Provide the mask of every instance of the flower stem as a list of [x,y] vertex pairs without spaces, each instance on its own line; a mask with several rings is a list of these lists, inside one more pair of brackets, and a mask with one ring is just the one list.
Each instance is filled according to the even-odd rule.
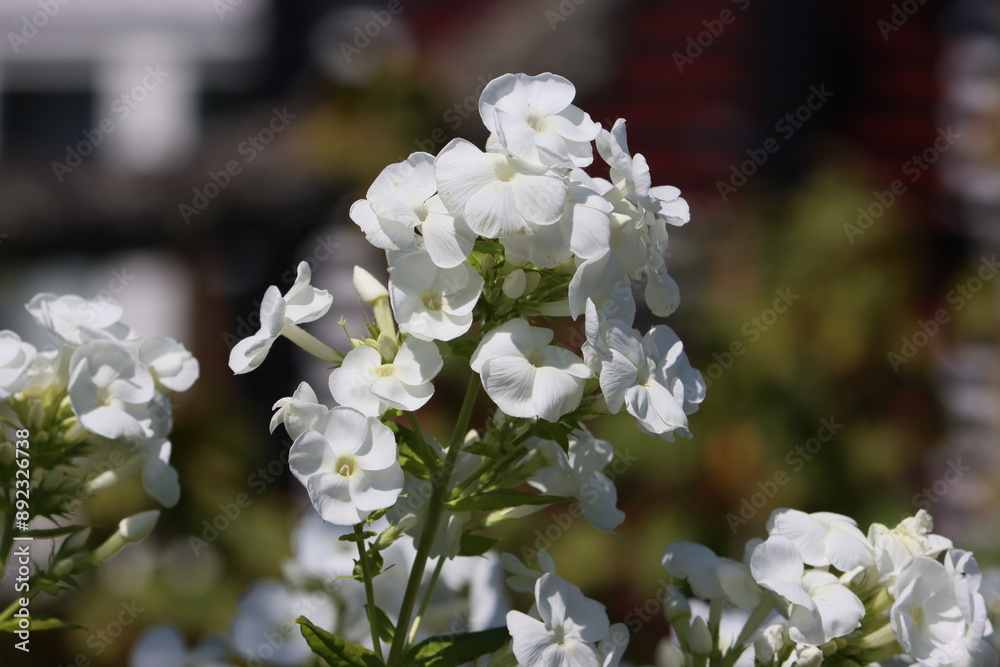
[[379,660],[383,660],[383,655],[379,637],[378,624],[374,594],[372,576],[367,557],[364,539],[360,537],[363,533],[363,522],[354,526],[355,535],[359,536],[357,544],[365,588],[367,604],[367,612],[374,650]]
[[343,360],[344,355],[338,351],[324,343],[298,326],[293,324],[285,323],[281,330],[281,334],[307,352],[323,361],[331,363],[339,363]]
[[414,620],[410,631],[408,641],[412,642],[415,637],[422,619],[430,601],[432,592],[439,578],[444,564],[447,559],[442,556],[438,558],[436,565],[426,588],[424,596]]
[[468,428],[480,384],[478,374],[471,377],[455,427],[442,472],[432,478],[433,488],[424,525],[417,546],[417,551],[407,584],[387,662],[388,667],[400,667],[408,639],[410,625],[428,559],[442,514],[450,475],[464,436]]

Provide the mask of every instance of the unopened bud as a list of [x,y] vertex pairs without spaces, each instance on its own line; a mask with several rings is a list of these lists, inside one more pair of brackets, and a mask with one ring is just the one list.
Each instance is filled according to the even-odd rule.
[[503,293],[508,297],[512,299],[517,299],[524,295],[526,284],[526,277],[523,269],[516,269],[505,278],[502,287]]
[[354,286],[362,301],[370,305],[374,305],[377,300],[389,298],[389,294],[385,286],[367,271],[359,266],[354,266],[353,279]]
[[691,651],[697,655],[707,655],[711,653],[713,645],[713,639],[706,622],[704,618],[700,616],[695,616],[692,621],[690,628],[689,641]]

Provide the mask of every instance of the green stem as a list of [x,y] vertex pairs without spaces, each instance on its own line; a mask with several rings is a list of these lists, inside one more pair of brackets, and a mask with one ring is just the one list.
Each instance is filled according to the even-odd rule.
[[367,612],[374,649],[379,661],[383,660],[383,655],[379,637],[378,624],[374,594],[372,576],[367,557],[364,539],[359,537],[363,534],[363,522],[354,526],[355,535],[359,536],[357,544],[367,600]]
[[281,330],[281,334],[307,352],[323,361],[331,363],[339,363],[343,360],[344,355],[338,351],[324,343],[298,326],[293,324],[285,324]]
[[20,598],[15,598],[15,600],[5,609],[0,614],[0,623],[1,623],[12,617],[14,613],[20,606]]
[[449,478],[469,424],[480,384],[478,375],[473,374],[470,380],[449,446],[443,470],[432,478],[433,490],[429,503],[424,526],[417,545],[417,552],[404,594],[395,632],[387,663],[388,667],[400,667],[408,640],[410,625],[430,551],[441,519]]
[[425,591],[424,596],[414,620],[410,631],[408,641],[412,642],[415,637],[422,619],[425,613],[431,598],[432,593],[437,583],[444,564],[447,559],[443,557],[439,557]]

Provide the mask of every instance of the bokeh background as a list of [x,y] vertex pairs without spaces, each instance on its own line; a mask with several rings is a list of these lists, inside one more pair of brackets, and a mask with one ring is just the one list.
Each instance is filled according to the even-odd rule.
[[[126,321],[145,335],[171,335],[183,341],[201,362],[201,381],[177,400],[173,461],[180,473],[183,497],[146,541],[120,554],[81,588],[49,602],[49,609],[86,628],[55,631],[33,645],[31,664],[120,666],[144,627],[173,622],[193,641],[207,632],[225,633],[241,593],[255,578],[278,575],[290,531],[307,503],[281,462],[282,432],[269,436],[270,405],[304,378],[325,388],[324,370],[281,342],[261,369],[236,379],[225,364],[231,344],[256,330],[257,301],[270,283],[287,288],[298,260],[310,260],[317,284],[334,292],[337,312],[361,320],[349,276],[355,262],[384,277],[384,263],[346,214],[383,167],[419,149],[435,153],[453,137],[486,140],[475,104],[484,83],[505,72],[558,72],[577,84],[577,104],[606,126],[626,117],[631,151],[646,155],[656,184],[676,184],[692,206],[693,222],[672,232],[669,265],[682,290],[682,306],[669,321],[710,383],[708,398],[690,423],[694,439],[667,443],[640,435],[629,418],[604,421],[595,430],[626,454],[615,473],[626,523],[612,536],[580,522],[554,532],[565,507],[537,515],[503,537],[503,550],[549,547],[564,576],[604,603],[618,621],[654,596],[661,580],[660,552],[672,540],[700,541],[734,558],[776,507],[843,512],[865,526],[929,509],[939,531],[975,552],[983,566],[1000,566],[1000,362],[996,255],[1000,241],[1000,50],[997,4],[986,0],[481,0],[399,0],[387,22],[389,3],[310,0],[3,0],[0,11],[0,318],[30,341],[34,328],[22,306],[37,291],[111,296],[125,304]],[[154,505],[135,486],[102,494],[80,509],[98,526]],[[461,389],[444,378],[427,413],[427,430],[444,434]],[[239,492],[253,502],[202,550],[191,543]],[[658,612],[632,640],[629,659],[648,663],[667,626]],[[111,641],[96,640],[130,600],[144,610]],[[344,335],[332,314],[309,329],[332,342]]]

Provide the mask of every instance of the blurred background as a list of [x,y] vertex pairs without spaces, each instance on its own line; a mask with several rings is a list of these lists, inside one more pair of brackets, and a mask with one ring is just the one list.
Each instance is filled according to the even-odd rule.
[[[287,290],[302,259],[348,319],[362,319],[348,276],[356,262],[384,277],[384,262],[346,214],[383,167],[417,150],[435,153],[453,137],[486,140],[476,104],[484,83],[505,72],[556,72],[577,84],[576,104],[606,126],[627,118],[630,149],[647,157],[655,184],[678,185],[692,206],[692,223],[672,232],[669,266],[682,291],[682,306],[669,320],[711,386],[702,410],[691,418],[692,440],[667,443],[642,436],[628,417],[602,422],[595,430],[624,453],[614,471],[627,521],[612,537],[581,523],[553,532],[566,506],[538,515],[504,537],[503,551],[550,547],[561,574],[607,605],[613,622],[644,606],[659,588],[661,551],[669,540],[699,541],[735,558],[777,507],[833,511],[890,525],[922,508],[934,514],[936,530],[976,553],[983,567],[1000,565],[1000,363],[996,253],[1000,250],[1000,49],[998,5],[984,0],[784,0],[376,0],[368,3],[307,0],[6,0],[0,4],[0,282],[1,325],[44,347],[22,305],[37,291],[111,296],[125,305],[126,321],[144,335],[170,335],[184,342],[201,362],[201,380],[177,400],[173,463],[179,470],[183,496],[144,543],[127,549],[78,591],[49,602],[50,609],[87,628],[52,632],[33,646],[32,664],[120,666],[143,629],[165,621],[179,626],[191,642],[207,632],[225,633],[241,593],[256,577],[278,576],[289,533],[307,502],[282,462],[283,431],[268,435],[271,404],[308,378],[326,399],[324,372],[283,342],[258,371],[235,379],[226,365],[230,346],[256,330],[259,300],[270,283]],[[153,505],[135,488],[101,494],[81,509],[98,526]],[[632,640],[629,659],[648,663],[667,626],[658,610]],[[441,383],[428,414],[427,430],[444,434],[461,387]],[[210,522],[241,492],[253,499],[227,529],[208,541]],[[307,327],[324,340],[343,340],[335,316]],[[104,642],[129,600],[144,610]]]

